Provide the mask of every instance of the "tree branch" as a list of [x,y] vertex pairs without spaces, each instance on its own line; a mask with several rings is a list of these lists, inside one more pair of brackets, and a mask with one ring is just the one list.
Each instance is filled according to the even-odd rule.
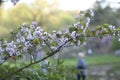
[[50,57],[54,55],[55,54],[60,51],[61,48],[71,40],[70,38],[68,41],[67,41],[63,44],[57,48],[58,49],[52,52],[47,56],[43,58],[42,59],[29,64],[17,70],[10,74],[6,76],[2,79],[0,80],[5,80],[17,73],[18,73],[27,68],[33,65],[45,60]]
[[29,67],[42,61],[48,58],[49,56],[50,58],[53,54],[51,52],[51,54],[43,58],[42,59],[29,64],[21,68],[10,74],[5,77],[6,78],[4,78],[0,80],[5,80],[15,74],[22,71],[23,70]]

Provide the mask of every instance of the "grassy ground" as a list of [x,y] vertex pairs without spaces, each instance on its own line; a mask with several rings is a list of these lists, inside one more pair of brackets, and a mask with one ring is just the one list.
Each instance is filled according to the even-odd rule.
[[[118,75],[118,73],[117,75],[115,71],[118,71],[116,72],[120,71],[120,69],[115,68],[120,66],[119,62],[120,64],[120,56],[116,56],[111,54],[107,55],[108,54],[99,54],[101,55],[96,55],[86,56],[85,59],[88,66],[89,66],[87,70],[89,72],[87,76],[87,80],[101,80],[102,76],[97,76],[95,75],[91,76],[91,70],[93,72],[97,72],[102,66],[102,69],[105,68],[104,66],[108,67],[106,66],[112,66],[112,68],[110,70],[112,74],[114,75],[114,74],[116,75],[112,78],[114,79],[110,79],[109,76],[110,75],[103,76],[105,77],[102,79],[106,80],[120,80],[117,78],[120,78]],[[78,58],[66,58],[68,59],[63,59],[64,61],[64,65],[76,66],[75,65],[77,64]],[[114,69],[118,69],[117,70],[111,71],[112,70]],[[106,71],[105,71],[105,73],[110,73]]]
[[[106,64],[119,63],[120,61],[120,56],[118,56],[110,54],[109,55],[107,54],[101,54],[99,55],[90,55],[85,57],[85,62],[86,60],[87,65],[102,65]],[[65,62],[62,64],[67,65],[73,66],[77,64],[79,58],[63,58],[65,59],[61,59]],[[15,61],[11,61],[13,62],[10,62],[11,63],[15,65]],[[5,64],[9,64],[9,62],[6,62]],[[18,63],[23,63],[21,61]],[[27,63],[27,62],[26,61],[26,63]]]
[[[86,56],[85,59],[87,63],[87,64],[89,67],[90,68],[91,67],[93,68],[96,67],[97,65],[111,64],[115,63],[119,63],[120,61],[120,56],[110,55],[112,54],[109,55],[105,54],[101,54],[99,55],[94,55]],[[69,66],[70,68],[70,69],[66,69],[66,68],[64,69],[69,71],[71,69],[71,67],[76,65],[78,60],[78,58],[67,58],[63,59],[64,61],[64,63],[62,64],[67,65],[71,65]],[[88,74],[87,78],[89,78],[86,80],[101,80],[97,78],[99,77],[95,76],[89,76]],[[34,67],[31,67],[33,71],[35,71],[33,70],[39,68],[39,64],[37,65],[33,68]],[[20,67],[25,66],[23,64],[21,65],[19,64],[16,66]],[[76,76],[73,72],[74,77],[72,78],[75,78],[71,80],[74,80],[76,79]],[[15,62],[12,62],[14,63],[10,66],[15,66]],[[9,64],[7,61],[5,64]],[[94,69],[93,69],[94,71],[96,70]],[[88,65],[92,65],[90,66]],[[108,66],[110,65],[106,65]],[[110,80],[109,78],[108,80]],[[92,66],[93,66],[95,66],[93,67]]]
[[[120,62],[120,56],[112,55],[113,54],[106,55],[108,54],[104,54],[100,55],[96,55],[86,56],[85,58],[87,65],[94,65],[107,64],[117,63]],[[67,59],[62,59],[64,60],[64,64],[67,65],[76,65],[77,63],[78,58],[65,58]]]

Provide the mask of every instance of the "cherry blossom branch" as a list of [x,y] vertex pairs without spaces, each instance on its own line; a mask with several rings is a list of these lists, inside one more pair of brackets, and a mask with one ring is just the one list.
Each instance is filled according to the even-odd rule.
[[50,53],[49,54],[49,55],[39,60],[29,64],[23,67],[22,67],[19,69],[10,74],[6,76],[2,79],[0,80],[5,80],[10,77],[17,73],[18,73],[27,68],[33,65],[45,60],[50,57],[52,56],[61,50],[61,48],[65,45],[70,41],[72,40],[70,39],[67,41],[56,49],[56,50]]

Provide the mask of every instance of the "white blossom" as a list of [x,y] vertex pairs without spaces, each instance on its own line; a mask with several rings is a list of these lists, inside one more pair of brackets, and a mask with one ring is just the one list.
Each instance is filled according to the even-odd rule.
[[2,42],[5,44],[7,44],[7,41]]
[[6,43],[6,49],[5,50],[10,54],[8,55],[13,56],[15,54],[17,46],[16,48],[16,46],[13,41],[9,43]]
[[117,40],[120,41],[120,38]]
[[57,34],[62,34],[62,31],[58,31]]
[[49,34],[47,35],[50,37],[53,35]]
[[33,33],[33,37],[36,38],[38,38],[40,33],[41,34],[43,33],[36,31]]
[[94,11],[91,9],[89,9],[91,17],[92,16],[94,16]]
[[29,48],[33,46],[29,41],[27,41],[24,43],[24,48],[23,49],[26,53],[28,49]]
[[90,18],[88,16],[86,19],[86,25],[83,31],[84,35],[88,27],[90,22]]
[[61,38],[57,39],[56,43],[59,45],[57,46],[59,46],[63,45],[67,40],[68,42],[68,38],[65,38],[63,35]]
[[42,67],[42,71],[46,76],[47,70],[48,69],[43,68]]
[[43,33],[42,34],[43,29],[40,28],[42,27],[37,27],[34,32],[33,35],[34,38],[37,38],[42,37]]
[[25,23],[24,22],[22,26],[25,27],[28,25]]
[[16,34],[17,39],[18,38],[21,37],[21,33],[20,32]]
[[40,44],[39,43],[36,47],[36,51],[40,50],[41,48]]
[[53,50],[56,50],[58,48],[55,46],[51,46],[52,51]]
[[34,46],[29,42],[31,41],[26,41],[25,43],[25,47],[28,48]]
[[17,50],[16,55],[19,56],[20,54],[19,50],[18,52]]
[[35,25],[30,25],[30,28],[35,29]]
[[57,39],[56,33],[54,33],[51,35],[52,39],[56,41]]
[[88,17],[86,19],[86,26],[87,28],[89,24],[91,19]]
[[27,52],[28,48],[26,47],[24,47],[23,50],[25,52]]
[[46,46],[45,42],[42,42],[42,45],[45,46]]
[[114,36],[117,34],[113,33],[113,37]]
[[21,27],[21,32],[26,33],[30,33],[30,30],[29,29],[25,27]]
[[54,59],[58,59],[59,57],[59,55],[58,54],[54,54]]
[[71,37],[74,38],[75,38],[76,34],[76,31],[74,31],[71,33]]
[[0,53],[4,52],[4,50],[0,45]]
[[80,22],[78,22],[75,24],[73,25],[76,26],[80,28],[81,28],[82,24],[81,26]]
[[86,42],[84,42],[83,44],[85,47],[86,43]]
[[21,42],[25,42],[25,37],[21,36],[20,39]]
[[15,6],[16,4],[19,0],[11,0],[11,1]]
[[46,60],[42,61],[38,64],[42,67],[43,67],[48,64],[48,61]]
[[49,33],[45,32],[43,34],[47,35]]
[[109,25],[109,28],[115,30],[115,26]]
[[27,36],[27,40],[33,40],[33,36],[29,33]]
[[45,61],[41,61],[39,64],[41,67],[45,65]]
[[53,33],[56,33],[55,29],[54,31],[53,29]]
[[16,39],[17,43],[20,43],[21,42],[20,39]]
[[37,25],[37,22],[33,21],[31,25]]
[[77,45],[80,46],[81,44],[81,43],[78,39]]
[[120,36],[119,32],[117,35],[118,36]]
[[39,26],[37,27],[36,27],[35,31],[39,31],[42,32],[44,30]]

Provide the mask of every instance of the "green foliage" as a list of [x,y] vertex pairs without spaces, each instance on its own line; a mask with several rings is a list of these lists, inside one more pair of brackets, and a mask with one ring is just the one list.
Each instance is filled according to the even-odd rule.
[[[100,54],[95,54],[90,56],[86,56],[85,59],[86,62],[88,66],[93,65],[102,65],[109,64],[118,63],[119,65],[120,58],[117,56],[113,54],[102,53]],[[64,60],[64,64],[63,62],[64,65],[72,66],[77,64],[78,59],[75,57],[76,58],[72,57],[73,58],[66,58],[61,60]]]
[[70,33],[77,30],[77,28],[75,27],[70,27],[69,30]]
[[[42,72],[42,70],[40,66],[38,65],[31,66],[31,67],[24,70],[18,73],[17,72],[14,76],[8,77],[10,78],[5,80],[44,80],[42,79],[47,80],[65,80],[63,79],[68,80],[75,80],[76,69],[74,67],[66,66],[62,65],[62,62],[58,60],[57,60],[55,61],[54,61],[51,63],[50,62],[47,66],[49,65],[48,69],[47,67],[47,71],[46,73]],[[5,76],[6,78],[6,74],[9,75],[7,74],[11,74],[17,69],[21,66],[25,66],[26,65],[22,63],[20,63],[16,65],[20,65],[17,67],[14,66],[10,67],[10,65],[6,65],[8,64],[1,66],[0,67],[0,79],[4,78]],[[50,64],[51,64],[51,66],[50,68]]]
[[[67,12],[61,11],[63,10],[58,9],[57,2],[54,1],[53,4],[50,4],[46,1],[48,0],[35,0],[35,2],[31,3],[32,6],[27,5],[23,3],[20,3],[15,6],[16,7],[9,9],[11,10],[5,10],[1,12],[3,13],[2,16],[3,18],[0,23],[0,27],[4,27],[10,30],[16,29],[21,26],[17,26],[20,25],[25,22],[29,24],[33,21],[36,21],[37,22],[39,26],[43,26],[41,27],[48,32],[52,32],[52,30],[56,30],[63,29],[63,27],[66,29],[64,26],[67,26],[65,25],[70,24],[74,22],[73,16],[73,12],[65,11]],[[7,32],[6,30],[5,32]]]
[[102,3],[101,3],[98,1],[96,1],[94,8],[94,12],[96,13],[94,17],[93,18],[93,22],[96,22],[92,25],[100,25],[106,23],[108,23],[116,26],[120,25],[118,23],[119,18],[116,16],[118,15],[117,12],[114,11],[109,5],[104,8],[102,8]]
[[120,48],[120,42],[118,37],[117,36],[113,38],[111,44],[111,50],[119,50]]

